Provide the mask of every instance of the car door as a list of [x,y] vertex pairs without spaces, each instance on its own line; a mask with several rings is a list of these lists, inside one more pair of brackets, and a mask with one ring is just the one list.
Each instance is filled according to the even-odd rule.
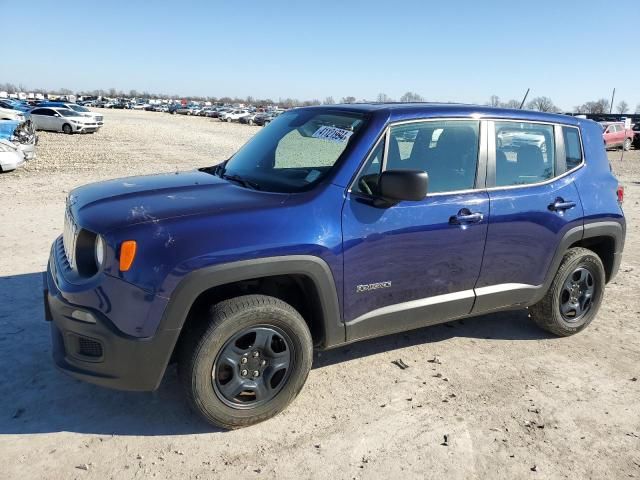
[[[484,123],[476,120],[427,120],[392,125],[378,142],[346,195],[342,217],[343,227],[344,293],[343,311],[349,341],[437,323],[465,315],[471,311],[474,300],[473,289],[480,271],[486,236],[489,207],[488,194],[484,190],[486,155]],[[421,201],[402,201],[394,205],[381,206],[377,202],[377,180],[382,170],[417,169],[426,171],[429,176],[428,195]]]
[[53,114],[53,111],[47,108],[38,108],[31,111],[32,121],[35,125],[36,129],[41,130],[50,130],[50,118]]
[[[574,178],[583,163],[579,129],[572,127],[533,122],[499,120],[489,122],[487,184],[491,210],[482,269],[476,287],[475,314],[512,305],[527,304],[540,293],[560,242],[569,229],[582,228],[583,211]],[[498,139],[510,136],[516,140],[510,145],[499,144]],[[571,162],[567,163],[566,142],[570,148]]]

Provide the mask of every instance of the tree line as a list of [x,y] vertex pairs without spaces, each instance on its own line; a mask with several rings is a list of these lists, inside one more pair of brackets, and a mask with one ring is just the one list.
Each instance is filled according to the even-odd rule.
[[[326,105],[338,103],[331,95],[322,100],[316,99],[302,101],[295,98],[280,98],[276,100],[269,98],[240,97],[188,96],[140,91],[133,89],[126,92],[113,88],[105,89],[84,90],[77,92],[64,88],[51,91],[44,89],[28,89],[22,84],[0,83],[0,91],[11,93],[25,92],[46,94],[69,95],[73,94],[85,96],[116,98],[165,98],[174,100],[185,99],[189,101],[210,101],[214,103],[242,103],[262,105],[277,105],[288,108],[301,106]],[[610,101],[604,98],[598,100],[586,102],[573,108],[573,113],[596,114],[609,113],[611,109]],[[526,109],[544,112],[557,112],[561,111],[548,96],[540,96],[532,99],[525,104]],[[339,103],[373,102],[395,102],[396,100],[385,93],[379,93],[374,100],[363,99],[358,100],[355,96],[345,96],[339,99]],[[519,109],[521,101],[514,99],[503,101],[496,95],[491,95],[486,105],[494,107]],[[400,97],[397,101],[402,102],[422,102],[426,99],[418,93],[408,91]],[[630,105],[622,99],[615,107],[615,112],[620,114],[629,113]],[[640,113],[640,103],[635,108],[635,113]]]

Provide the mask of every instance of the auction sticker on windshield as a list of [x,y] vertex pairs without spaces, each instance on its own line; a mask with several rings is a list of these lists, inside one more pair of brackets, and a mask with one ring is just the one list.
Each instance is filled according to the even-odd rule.
[[330,126],[321,126],[312,136],[313,138],[317,138],[329,141],[336,143],[346,143],[352,134],[352,131]]

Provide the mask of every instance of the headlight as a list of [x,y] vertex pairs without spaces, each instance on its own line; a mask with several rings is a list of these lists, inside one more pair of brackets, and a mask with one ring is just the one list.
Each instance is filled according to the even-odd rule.
[[102,268],[104,264],[106,251],[105,242],[101,235],[96,235],[95,244],[95,259],[98,269]]

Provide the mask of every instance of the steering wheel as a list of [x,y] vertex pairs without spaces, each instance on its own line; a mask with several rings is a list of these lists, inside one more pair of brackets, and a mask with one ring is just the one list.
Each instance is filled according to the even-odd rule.
[[372,190],[371,189],[365,180],[365,175],[358,180],[358,185],[361,190],[362,191],[367,194],[373,196]]

